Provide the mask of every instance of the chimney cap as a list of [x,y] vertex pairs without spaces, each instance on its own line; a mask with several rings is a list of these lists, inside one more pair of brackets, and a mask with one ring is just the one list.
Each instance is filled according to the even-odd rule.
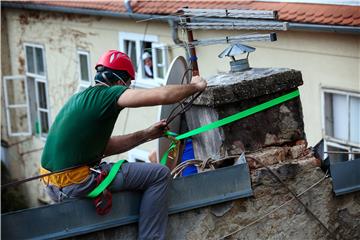
[[219,58],[228,57],[232,57],[239,54],[254,52],[255,50],[255,48],[245,45],[237,43],[238,44],[233,44],[226,48],[223,52],[218,55]]

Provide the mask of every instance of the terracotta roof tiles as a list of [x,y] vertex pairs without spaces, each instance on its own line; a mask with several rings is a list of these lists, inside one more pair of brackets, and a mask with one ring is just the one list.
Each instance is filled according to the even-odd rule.
[[[195,0],[132,0],[130,2],[134,13],[144,14],[167,15],[172,15],[176,14],[177,10],[186,6],[190,8],[227,9],[240,9],[263,10],[273,10],[278,11],[279,20],[284,21],[300,23],[319,24],[344,25],[349,26],[360,26],[358,19],[360,19],[360,7],[356,6],[321,4],[299,3],[269,2],[265,2],[250,0]],[[39,0],[27,1],[23,0],[21,1],[13,1],[13,3],[28,4],[38,4],[74,8],[81,8],[117,12],[126,12],[124,5],[123,0],[110,1],[106,0],[66,1],[45,1]]]

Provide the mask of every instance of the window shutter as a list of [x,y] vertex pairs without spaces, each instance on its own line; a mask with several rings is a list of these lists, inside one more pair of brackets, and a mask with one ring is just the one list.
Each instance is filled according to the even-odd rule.
[[158,81],[160,84],[164,84],[168,66],[168,61],[167,46],[163,44],[152,43],[152,47],[153,65],[154,79]]
[[27,136],[31,135],[31,125],[29,103],[28,90],[26,78],[25,76],[4,76],[3,79],[4,92],[7,123],[8,132],[9,136]]

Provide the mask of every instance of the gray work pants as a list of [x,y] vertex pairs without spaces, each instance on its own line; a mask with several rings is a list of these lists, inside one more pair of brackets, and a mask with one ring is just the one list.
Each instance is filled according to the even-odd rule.
[[[167,202],[168,192],[168,187],[170,180],[170,170],[165,166],[159,164],[141,163],[124,163],[116,177],[109,188],[112,192],[127,191],[142,191],[143,194],[139,211],[139,236],[138,238],[142,240],[165,239],[168,214]],[[52,185],[48,185],[47,188],[49,195],[54,201],[60,201],[68,198],[81,197],[85,197],[95,186],[95,179],[97,175],[94,171],[82,184],[74,184],[60,189]],[[112,164],[102,163],[98,168],[110,170]]]

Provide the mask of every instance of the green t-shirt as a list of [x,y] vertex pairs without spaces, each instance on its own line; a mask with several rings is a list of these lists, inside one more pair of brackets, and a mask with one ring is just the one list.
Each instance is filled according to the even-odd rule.
[[42,156],[41,163],[42,167],[48,170],[53,171],[61,170],[66,168],[93,163],[97,160],[100,160],[103,155],[106,146],[111,135],[117,118],[121,110],[117,105],[117,101],[120,96],[127,88],[124,86],[94,86],[72,96],[60,111],[55,120],[49,132]]

